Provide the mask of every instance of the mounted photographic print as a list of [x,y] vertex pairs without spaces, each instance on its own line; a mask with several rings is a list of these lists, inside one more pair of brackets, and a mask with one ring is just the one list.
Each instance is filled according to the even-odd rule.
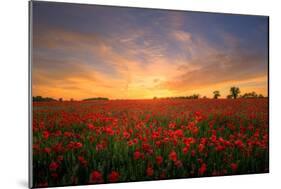
[[126,7],[35,1],[30,1],[30,7],[30,131],[30,187],[48,187],[173,179],[263,173],[269,173],[269,56],[269,17],[245,15]]

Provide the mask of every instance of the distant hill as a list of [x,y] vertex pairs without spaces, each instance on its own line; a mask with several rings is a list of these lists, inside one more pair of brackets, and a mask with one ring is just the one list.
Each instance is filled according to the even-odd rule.
[[89,98],[81,100],[84,101],[88,101],[101,100],[109,100],[109,98],[101,97],[95,97],[93,98]]
[[58,100],[49,97],[35,96],[36,97],[32,97],[34,103],[35,102],[49,102],[56,101]]

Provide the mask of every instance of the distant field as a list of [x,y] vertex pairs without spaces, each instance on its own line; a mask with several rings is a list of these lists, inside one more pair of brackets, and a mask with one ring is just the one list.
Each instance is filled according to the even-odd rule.
[[62,185],[93,184],[97,183],[120,182],[194,177],[269,172],[268,128],[268,98],[264,99],[221,99],[217,100],[211,99],[183,100],[110,100],[106,101],[100,100],[84,102],[51,102],[33,103],[33,159],[34,187]]

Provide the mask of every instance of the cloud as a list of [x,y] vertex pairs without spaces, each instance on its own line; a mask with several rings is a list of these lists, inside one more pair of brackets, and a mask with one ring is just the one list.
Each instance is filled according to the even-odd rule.
[[[93,65],[89,65],[80,61],[74,60],[58,60],[50,58],[40,58],[35,60],[35,66],[33,66],[32,75],[32,83],[33,95],[37,95],[48,96],[55,98],[59,98],[61,97],[69,99],[71,98],[80,99],[86,98],[94,96],[105,96],[111,98],[115,98],[117,93],[121,97],[126,95],[126,91],[127,81],[122,78],[117,78],[110,75],[99,72],[95,70]],[[51,65],[47,66],[49,62]],[[112,93],[114,90],[116,94]]]
[[54,49],[73,50],[77,50],[80,48],[87,48],[92,47],[95,45],[102,43],[102,42],[97,35],[98,34],[86,34],[84,35],[80,33],[72,31],[67,31],[61,28],[55,27],[42,26],[39,28],[34,28],[33,41],[34,48],[43,48]]
[[259,54],[250,54],[243,52],[237,52],[234,54],[225,54],[221,53],[195,58],[190,61],[190,65],[201,65],[194,69],[191,69],[187,66],[182,66],[178,68],[185,72],[167,81],[161,83],[156,87],[162,88],[166,88],[170,90],[181,92],[190,90],[198,88],[202,88],[223,83],[228,82],[228,84],[232,82],[239,83],[238,81],[242,82],[249,79],[265,76],[267,75],[267,66],[262,58]]
[[172,34],[173,37],[177,40],[181,42],[189,42],[191,39],[191,34],[187,32],[181,31],[173,31]]

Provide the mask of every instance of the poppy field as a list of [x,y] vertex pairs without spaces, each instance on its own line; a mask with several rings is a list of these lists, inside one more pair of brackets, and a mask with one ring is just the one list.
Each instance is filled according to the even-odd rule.
[[265,173],[269,171],[268,98],[260,99],[160,99],[142,100],[105,100],[62,102],[33,102],[33,151],[33,186],[38,187],[65,185],[96,184],[104,183],[138,181],[230,175],[238,174]]

